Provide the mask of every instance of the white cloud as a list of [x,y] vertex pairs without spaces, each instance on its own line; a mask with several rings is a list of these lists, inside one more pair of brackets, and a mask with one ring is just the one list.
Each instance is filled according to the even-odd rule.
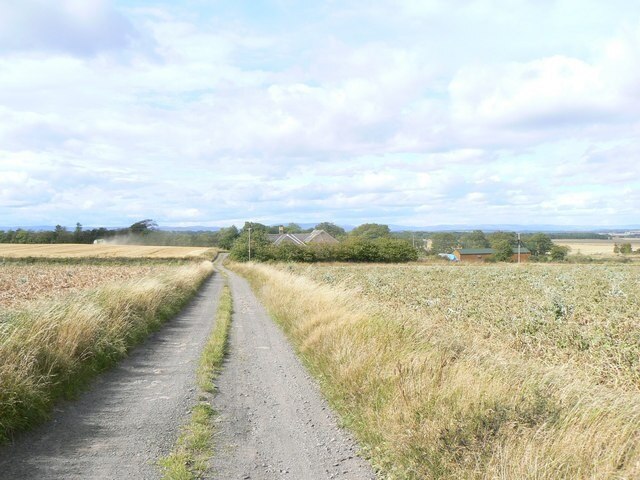
[[[637,167],[624,168],[623,158],[637,157],[638,108],[640,27],[610,30],[631,20],[607,11],[601,18],[579,12],[586,25],[598,26],[596,35],[580,31],[581,44],[557,31],[541,39],[535,25],[575,28],[581,22],[564,18],[570,0],[547,1],[542,8],[527,2],[465,1],[452,6],[442,1],[406,2],[394,11],[384,2],[365,10],[355,4],[308,7],[318,14],[313,23],[286,31],[244,19],[236,10],[213,19],[162,7],[118,10],[109,2],[62,1],[55,9],[49,1],[0,2],[7,34],[0,34],[0,178],[0,216],[19,219],[14,206],[32,204],[18,213],[42,224],[51,215],[69,217],[68,222],[123,224],[121,218],[139,215],[171,223],[231,221],[248,214],[282,221],[338,219],[424,224],[451,223],[451,217],[471,222],[479,210],[490,212],[496,222],[538,218],[544,201],[547,223],[561,217],[553,202],[565,209],[561,220],[604,211],[583,192],[597,190],[597,198],[621,198],[614,184],[639,187]],[[51,28],[40,31],[43,15],[51,11]],[[508,205],[519,205],[519,213],[509,211]]]
[[1,0],[0,5],[0,51],[29,50],[62,51],[80,55],[92,55],[104,50],[120,49],[127,46],[137,34],[128,20],[111,7],[110,2],[103,0],[59,0],[55,2],[44,0],[22,0],[18,2],[7,0]]

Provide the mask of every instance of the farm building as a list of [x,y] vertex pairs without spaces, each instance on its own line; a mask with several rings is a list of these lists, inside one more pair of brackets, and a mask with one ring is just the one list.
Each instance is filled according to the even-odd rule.
[[[462,248],[454,250],[454,254],[457,260],[463,262],[482,262],[495,253],[495,250],[491,248],[478,248],[474,249],[470,248],[469,249]],[[528,262],[531,253],[526,247],[520,247],[520,262]],[[518,261],[518,249],[514,247],[511,261],[516,262]]]
[[270,241],[276,245],[287,243],[303,246],[311,244],[335,244],[340,243],[335,238],[323,230],[314,230],[310,233],[284,233],[284,228],[280,227],[280,234],[270,234],[266,236]]

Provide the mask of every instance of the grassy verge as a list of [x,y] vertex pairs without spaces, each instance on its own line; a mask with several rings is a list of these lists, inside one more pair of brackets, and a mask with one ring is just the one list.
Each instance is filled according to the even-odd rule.
[[203,477],[207,469],[208,459],[212,456],[213,446],[213,426],[212,419],[215,413],[209,402],[211,396],[215,391],[214,381],[218,374],[226,353],[228,334],[231,323],[232,313],[232,300],[229,287],[225,285],[220,299],[214,329],[208,340],[201,357],[199,368],[197,372],[197,384],[201,392],[199,402],[193,409],[189,423],[184,426],[173,450],[167,457],[161,459],[159,463],[163,470],[163,478],[169,480],[189,480]]
[[131,346],[139,342],[169,319],[179,312],[213,270],[211,262],[204,262],[198,265],[180,267],[158,276],[110,284],[89,292],[69,296],[62,300],[43,303],[17,311],[3,312],[0,318],[0,441],[10,438],[14,432],[26,429],[48,417],[51,408],[58,398],[74,396],[91,378],[123,357]]
[[[605,385],[577,372],[569,361],[565,366],[539,362],[537,356],[512,351],[491,328],[493,313],[484,319],[476,312],[471,326],[430,315],[431,309],[411,311],[396,294],[384,297],[390,285],[366,269],[360,273],[375,285],[377,301],[345,286],[334,287],[266,265],[236,264],[231,267],[248,278],[262,301],[285,331],[347,427],[353,430],[376,467],[389,479],[424,479],[447,478],[475,479],[640,478],[640,397],[637,391]],[[425,287],[418,283],[407,297],[416,298]],[[484,333],[473,325],[486,324]],[[406,277],[406,268],[396,273]]]

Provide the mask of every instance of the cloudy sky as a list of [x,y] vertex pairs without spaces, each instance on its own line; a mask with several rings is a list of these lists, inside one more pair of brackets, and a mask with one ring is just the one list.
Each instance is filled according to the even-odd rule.
[[424,226],[442,224],[494,224],[619,225],[640,224],[640,3],[636,0],[469,0],[341,1],[237,0],[0,0],[0,225],[127,225],[147,217],[163,225],[228,225],[250,220],[266,223],[331,221],[351,225],[369,222]]

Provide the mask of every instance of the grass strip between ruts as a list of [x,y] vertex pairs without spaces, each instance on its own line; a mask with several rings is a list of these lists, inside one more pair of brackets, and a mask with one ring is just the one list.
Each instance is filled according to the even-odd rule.
[[213,433],[214,429],[212,420],[216,413],[211,405],[211,398],[215,391],[214,381],[219,372],[227,350],[228,336],[231,323],[233,310],[231,293],[229,287],[225,284],[220,298],[214,328],[202,353],[196,379],[200,392],[198,404],[193,408],[190,420],[186,425],[182,427],[181,432],[171,453],[159,461],[162,471],[162,478],[169,480],[189,480],[203,477],[208,467],[208,461],[213,452]]

